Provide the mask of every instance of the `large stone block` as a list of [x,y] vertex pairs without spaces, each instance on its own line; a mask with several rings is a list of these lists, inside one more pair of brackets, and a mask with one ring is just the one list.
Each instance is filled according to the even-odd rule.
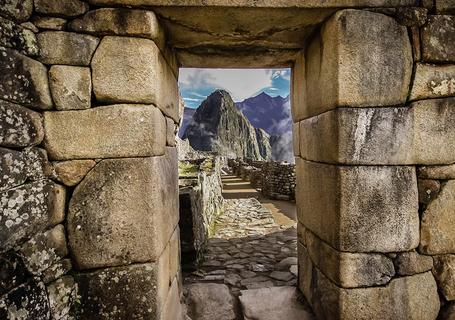
[[51,283],[47,286],[47,290],[49,299],[49,304],[51,315],[51,319],[54,320],[71,319],[72,317],[73,308],[77,305],[78,297],[78,289],[72,276],[65,276]]
[[61,31],[65,29],[67,24],[67,20],[62,18],[52,17],[33,16],[32,20],[33,24],[39,29]]
[[453,165],[439,166],[426,166],[418,167],[418,174],[419,178],[432,179],[446,180],[455,179],[455,164],[451,164]]
[[338,251],[359,252],[388,252],[405,251],[417,248],[419,241],[419,226],[417,181],[414,167],[398,166],[361,166],[357,167],[330,165],[306,161],[297,157],[297,199],[299,220],[307,228]]
[[18,22],[23,22],[27,21],[30,17],[33,11],[33,0],[0,0],[0,15],[1,15]]
[[435,65],[418,63],[416,67],[415,75],[410,96],[410,100],[415,100],[455,96],[455,65]]
[[44,142],[50,158],[58,160],[77,159],[108,158],[163,155],[166,143],[166,125],[164,117],[160,111],[152,105],[111,105],[84,110],[74,111],[46,112],[44,116],[45,138]]
[[37,35],[38,42],[41,50],[40,61],[46,64],[73,65],[78,66],[87,66],[90,64],[93,54],[99,43],[99,39],[90,35],[86,35],[61,31],[45,31]]
[[393,262],[383,254],[371,253],[372,254],[340,252],[331,247],[314,235],[311,231],[307,231],[305,243],[310,257],[315,265],[329,278],[339,286],[346,288],[365,287],[379,285],[383,285],[389,282],[395,274]]
[[49,303],[45,285],[37,279],[33,278],[26,283],[14,289],[0,298],[0,319],[49,319],[50,315]]
[[34,0],[35,7],[35,11],[40,14],[52,16],[63,17],[75,17],[84,14],[89,8],[88,4],[79,0],[61,0],[57,1],[51,0]]
[[309,283],[306,292],[306,296],[318,318],[322,319],[385,320],[411,319],[413,320],[436,319],[440,306],[436,283],[431,272],[395,279],[385,286],[378,287],[347,289],[339,288],[321,273],[317,268],[313,268],[312,272],[305,273],[304,283]]
[[47,70],[45,66],[39,62],[21,54],[14,50],[6,48],[0,47],[0,74],[2,74],[2,80],[0,83],[0,98],[6,100],[18,103],[35,109],[46,110],[52,108],[52,99],[50,93],[48,82]]
[[132,38],[108,36],[104,37],[93,58],[92,65],[93,88],[97,100],[107,102],[153,103],[167,115],[177,122],[178,118],[179,97],[177,85],[177,81],[153,40]]
[[384,108],[341,108],[301,121],[300,128],[300,151],[302,157],[309,160],[321,162],[351,164],[385,165],[422,164],[434,165],[439,164],[449,164],[455,162],[455,98],[422,100],[413,103],[408,107]]
[[51,167],[47,160],[47,156],[44,150],[35,148],[19,151],[1,148],[0,149],[0,171],[3,175],[0,175],[0,191],[4,191],[23,184],[30,181],[36,181],[51,176]]
[[325,23],[320,32],[312,41],[306,51],[305,73],[306,77],[306,103],[296,105],[297,108],[304,108],[303,112],[305,117],[316,115],[339,106],[362,107],[395,105],[404,103],[407,97],[412,71],[412,51],[406,28],[400,25],[392,18],[385,15],[367,11],[353,10],[343,10],[337,12],[330,20]]
[[37,233],[42,231],[47,227],[57,224],[63,221],[65,208],[65,193],[62,188],[47,180],[41,180],[36,182],[31,183],[0,193],[0,249],[6,250],[18,245],[21,241],[31,237]]
[[429,15],[427,23],[422,29],[421,34],[422,43],[423,59],[427,61],[440,62],[455,62],[455,17],[448,15]]
[[187,289],[187,303],[189,307],[189,312],[188,316],[192,319],[207,320],[213,319],[226,320],[232,320],[236,319],[234,302],[235,303],[234,297],[231,294],[228,287],[224,284],[210,283],[196,283],[188,286]]
[[293,129],[292,127],[293,133],[293,147],[294,155],[296,156],[300,156],[300,122],[299,124],[298,122],[293,124]]
[[35,112],[19,105],[0,100],[0,146],[13,147],[25,147],[40,144],[44,137],[44,133],[41,115],[37,112]]
[[0,45],[2,46],[11,48],[19,51],[24,54],[32,56],[38,55],[39,49],[37,43],[36,38],[33,32],[18,25],[12,21],[4,18],[0,17]]
[[129,318],[134,319],[141,319],[160,320],[160,314],[166,298],[169,286],[167,277],[163,277],[163,271],[157,263],[147,263],[128,266],[104,269],[74,275],[75,281],[79,287],[80,302],[76,319],[87,320],[121,320]]
[[70,202],[68,221],[68,230],[70,246],[77,265],[81,269],[95,268],[120,265],[137,262],[156,261],[168,243],[174,230],[178,223],[178,188],[177,163],[176,153],[169,150],[165,156],[159,157],[103,160],[93,169],[77,187]]
[[411,275],[428,271],[432,269],[433,265],[433,261],[432,257],[428,256],[422,255],[414,251],[407,252],[398,253],[398,254],[394,261],[395,266],[397,274],[404,276]]
[[160,320],[183,320],[183,309],[181,304],[178,279],[174,278],[167,297],[165,305],[164,305]]
[[442,187],[442,189],[436,199],[429,203],[422,215],[421,226],[421,230],[420,251],[427,254],[438,254],[455,253],[455,216],[453,213],[453,209],[455,206],[455,180],[448,180]]
[[[111,35],[130,36],[140,38],[145,38],[152,39],[160,49],[165,46],[165,36],[164,31],[159,24],[157,17],[152,11],[140,10],[134,10],[123,8],[101,8],[103,9],[94,10],[87,13],[81,18],[72,21],[69,26],[72,31],[104,36]],[[122,23],[117,22],[122,21]]]
[[441,255],[434,257],[434,264],[433,273],[444,298],[449,301],[455,301],[455,255]]
[[70,66],[63,66],[55,65],[50,68],[49,75],[49,81],[51,93],[57,110],[68,110],[87,109],[91,107],[91,96],[92,90],[91,73],[90,68]]

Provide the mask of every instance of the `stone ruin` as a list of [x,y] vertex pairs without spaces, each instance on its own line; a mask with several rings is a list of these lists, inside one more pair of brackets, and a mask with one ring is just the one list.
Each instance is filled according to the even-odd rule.
[[453,217],[455,181],[455,6],[452,0],[257,0],[176,0],[0,0],[0,209],[0,319],[180,319],[180,285],[178,188],[177,155],[174,136],[180,119],[177,80],[179,67],[292,67],[292,99],[297,179],[296,199],[299,224],[299,287],[319,319],[437,319],[449,319],[455,316],[455,221]]

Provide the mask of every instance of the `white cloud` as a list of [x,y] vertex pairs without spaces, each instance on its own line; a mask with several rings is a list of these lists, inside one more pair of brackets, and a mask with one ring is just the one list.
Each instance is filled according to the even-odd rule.
[[241,101],[259,92],[259,91],[272,85],[274,73],[269,70],[263,69],[205,69],[181,68],[179,74],[179,82],[182,89],[196,90],[205,87],[215,87],[227,90],[231,93],[235,101]]
[[190,92],[189,94],[193,96],[199,97],[204,99],[208,97],[206,95],[202,95],[196,92]]
[[201,99],[191,98],[183,98],[183,100],[187,101],[191,101],[196,102],[201,101]]

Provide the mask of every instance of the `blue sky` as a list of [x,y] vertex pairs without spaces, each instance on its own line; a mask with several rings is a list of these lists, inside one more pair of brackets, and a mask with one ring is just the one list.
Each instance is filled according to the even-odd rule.
[[179,83],[180,93],[185,102],[186,107],[197,108],[206,97],[212,92],[217,89],[223,89],[230,92],[235,102],[243,101],[245,99],[257,95],[263,91],[272,96],[276,96],[280,95],[285,97],[289,94],[291,69],[212,69],[190,68],[180,68]]

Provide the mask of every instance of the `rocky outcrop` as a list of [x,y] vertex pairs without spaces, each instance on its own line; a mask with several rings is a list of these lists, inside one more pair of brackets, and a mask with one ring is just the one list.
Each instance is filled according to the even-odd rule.
[[255,159],[268,159],[270,156],[270,145],[266,136],[266,132],[261,132],[259,136],[256,130],[247,119],[236,107],[234,102],[227,91],[217,90],[210,95],[201,105],[196,111],[183,136],[183,139],[187,138],[194,149],[204,151],[209,151],[216,152],[222,155],[244,157]]

